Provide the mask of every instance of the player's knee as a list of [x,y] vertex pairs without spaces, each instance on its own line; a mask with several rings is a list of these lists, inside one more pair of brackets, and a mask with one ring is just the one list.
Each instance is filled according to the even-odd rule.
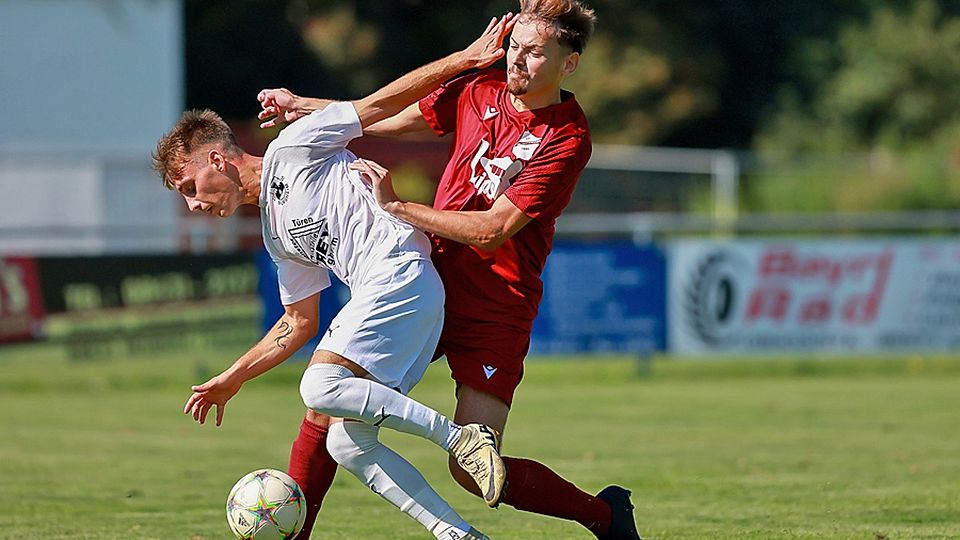
[[332,414],[332,409],[330,401],[327,394],[312,384],[307,384],[307,377],[305,376],[301,384],[300,390],[301,396],[306,407],[315,412],[323,414]]
[[310,410],[333,416],[341,416],[335,399],[340,393],[339,384],[344,379],[341,367],[322,364],[315,364],[307,368],[301,380],[300,387],[300,393],[304,403]]
[[481,496],[480,490],[476,483],[468,473],[467,473],[460,467],[455,458],[448,458],[448,467],[451,475],[458,484],[467,491],[477,496]]

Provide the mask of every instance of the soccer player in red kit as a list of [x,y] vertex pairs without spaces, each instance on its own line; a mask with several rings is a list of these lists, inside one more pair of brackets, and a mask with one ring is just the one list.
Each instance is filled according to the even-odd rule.
[[[433,208],[398,199],[388,171],[374,163],[364,162],[355,166],[373,182],[376,200],[388,212],[430,233],[434,244],[433,258],[446,290],[445,321],[438,352],[445,355],[457,385],[456,422],[482,422],[503,433],[515,391],[523,375],[523,362],[529,347],[532,326],[542,294],[541,274],[552,244],[556,220],[569,201],[592,150],[587,118],[571,93],[561,90],[562,80],[575,71],[595,21],[594,12],[576,0],[522,0],[507,52],[507,71],[488,69],[455,78],[396,116],[365,128],[365,134],[388,135],[430,130],[440,135],[455,134],[450,159],[440,181]],[[504,457],[508,476],[501,501],[518,509],[577,521],[601,539],[638,539],[629,491],[618,486],[609,486],[594,497],[534,460]],[[468,475],[451,461],[451,474],[466,490],[480,494]],[[310,110],[309,99],[292,96],[290,110]]]

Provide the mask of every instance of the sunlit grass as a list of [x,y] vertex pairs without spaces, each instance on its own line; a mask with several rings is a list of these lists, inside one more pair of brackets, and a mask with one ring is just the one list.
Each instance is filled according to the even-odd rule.
[[[720,538],[766,539],[779,538],[891,539],[960,537],[960,359],[920,357],[887,359],[655,360],[647,367],[632,358],[530,360],[506,434],[504,453],[539,459],[591,493],[617,482],[632,489],[644,537],[687,539]],[[227,409],[224,427],[198,426],[180,412],[191,384],[218,370],[243,351],[243,346],[81,362],[70,361],[57,344],[0,348],[0,538],[230,538],[222,511],[227,490],[244,473],[258,467],[284,468],[303,410],[296,387],[303,364],[292,362],[247,385]],[[591,539],[578,525],[509,509],[490,510],[455,486],[446,473],[445,456],[436,447],[405,435],[385,433],[384,440],[417,465],[436,488],[477,527],[497,539]],[[341,471],[322,511],[315,539],[429,538],[417,525]],[[438,362],[412,395],[449,414],[453,407],[453,386],[445,366]]]

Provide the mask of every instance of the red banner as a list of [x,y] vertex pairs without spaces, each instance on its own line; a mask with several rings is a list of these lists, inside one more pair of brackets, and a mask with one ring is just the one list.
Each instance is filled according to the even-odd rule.
[[31,258],[8,257],[10,258],[0,258],[0,343],[33,339],[40,336],[44,316],[43,301],[35,260]]

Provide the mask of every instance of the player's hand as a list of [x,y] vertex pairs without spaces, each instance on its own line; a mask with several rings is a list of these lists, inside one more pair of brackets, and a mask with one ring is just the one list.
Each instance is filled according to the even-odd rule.
[[191,387],[193,393],[184,406],[183,414],[191,414],[196,422],[204,425],[208,412],[212,407],[216,405],[216,426],[221,426],[226,404],[240,389],[241,384],[231,380],[225,374],[221,374],[200,385]]
[[505,38],[512,30],[515,23],[515,17],[513,13],[508,13],[499,18],[493,17],[480,37],[462,51],[475,63],[475,68],[484,68],[491,65],[505,55],[503,44]]
[[258,115],[258,119],[262,121],[259,127],[264,128],[274,127],[279,121],[286,122],[292,122],[308,114],[300,105],[302,98],[284,88],[264,89],[259,92],[257,97],[262,109]]
[[370,183],[375,199],[380,207],[388,210],[388,205],[399,200],[392,183],[392,178],[388,170],[374,161],[362,159],[358,159],[349,165],[349,168],[357,171]]

